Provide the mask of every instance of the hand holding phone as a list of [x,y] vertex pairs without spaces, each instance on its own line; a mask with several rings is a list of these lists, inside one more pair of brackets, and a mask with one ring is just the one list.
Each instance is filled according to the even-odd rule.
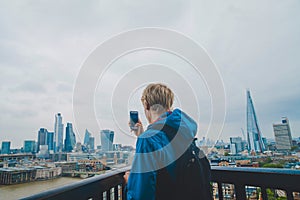
[[136,123],[138,123],[138,111],[130,111],[130,126],[131,130],[137,130]]
[[136,111],[130,111],[130,120],[129,124],[131,131],[132,132],[137,136],[138,136],[144,132],[143,126],[140,120],[139,121],[138,112]]

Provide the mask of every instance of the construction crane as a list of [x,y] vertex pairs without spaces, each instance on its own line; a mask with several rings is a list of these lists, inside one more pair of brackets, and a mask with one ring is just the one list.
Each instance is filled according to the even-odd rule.
[[243,136],[243,140],[246,140],[246,135],[245,137],[244,129],[242,127],[241,130]]

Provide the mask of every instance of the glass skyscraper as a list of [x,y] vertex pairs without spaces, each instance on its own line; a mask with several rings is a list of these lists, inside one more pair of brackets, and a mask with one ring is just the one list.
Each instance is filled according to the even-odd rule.
[[23,149],[24,147],[24,152],[27,153],[35,153],[36,151],[36,142],[33,140],[26,140],[24,141],[24,145]]
[[230,150],[232,154],[237,154],[243,151],[244,149],[244,143],[241,137],[230,137]]
[[10,148],[11,142],[9,141],[3,141],[2,143],[1,150],[1,154],[10,154]]
[[67,123],[66,130],[65,146],[65,152],[72,152],[73,148],[74,149],[76,142],[75,134],[74,134],[73,130],[72,123]]
[[48,150],[50,151],[54,151],[54,132],[47,132],[47,140]]
[[89,140],[88,149],[93,151],[95,148],[95,138],[94,137],[90,137]]
[[247,90],[247,132],[248,146],[248,150],[251,151],[258,152],[262,152],[265,150],[265,146],[262,139],[262,135],[258,125],[257,117],[255,111],[252,99],[249,90]]
[[37,152],[41,151],[40,150],[40,146],[43,145],[47,145],[47,132],[48,132],[46,128],[40,128],[39,132],[38,133],[38,137],[37,148]]
[[108,130],[101,130],[100,134],[101,144],[102,151],[113,151],[113,143],[114,135],[114,131]]
[[61,113],[57,113],[55,116],[54,134],[54,140],[55,152],[62,152],[63,148],[63,131],[64,125],[62,123],[62,117]]
[[95,140],[94,139],[96,138],[92,137],[92,135],[86,128],[84,140],[84,145],[86,148],[86,150],[92,150],[92,152],[95,148],[94,149],[95,144]]
[[89,140],[90,136],[91,138],[91,134],[86,128],[84,140],[84,145],[87,146],[88,146]]

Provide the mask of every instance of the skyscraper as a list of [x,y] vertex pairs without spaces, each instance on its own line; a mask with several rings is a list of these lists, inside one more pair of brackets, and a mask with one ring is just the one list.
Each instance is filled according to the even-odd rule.
[[55,144],[54,143],[55,148],[55,152],[61,152],[63,148],[63,131],[64,125],[62,123],[62,117],[61,113],[57,113],[55,116],[54,134],[54,138]]
[[114,135],[114,131],[108,130],[101,130],[100,135],[102,151],[112,151],[113,149],[113,143]]
[[259,128],[257,118],[254,107],[252,99],[249,90],[247,90],[247,132],[248,146],[248,150],[251,151],[258,152],[262,152],[265,150],[265,146],[263,142],[261,132]]
[[291,150],[292,144],[292,140],[291,131],[288,118],[284,117],[282,117],[282,123],[278,124],[273,124],[273,128],[275,137],[276,145],[277,150]]
[[93,151],[95,148],[95,138],[94,137],[90,137],[89,140],[88,149]]
[[92,134],[86,129],[85,133],[84,142],[84,148],[85,146],[86,150],[90,151],[91,150],[93,151],[94,150],[95,142],[94,137],[92,137]]
[[72,152],[73,148],[74,149],[76,142],[75,134],[74,134],[73,130],[72,123],[67,123],[66,130],[65,145],[65,151],[68,152]]
[[36,142],[33,140],[26,140],[24,141],[24,145],[23,149],[24,147],[24,152],[27,153],[35,153],[36,151]]
[[1,154],[10,154],[10,148],[11,142],[9,141],[2,141],[1,152]]
[[38,137],[37,148],[37,152],[41,151],[40,150],[40,146],[43,145],[47,145],[47,132],[48,132],[46,128],[40,128],[39,132],[38,133]]
[[88,146],[89,140],[90,136],[91,138],[91,134],[86,128],[84,140],[84,145],[87,146]]
[[241,137],[230,137],[230,150],[232,154],[237,154],[243,151],[244,149],[244,143]]
[[50,151],[54,151],[54,132],[47,132],[47,140],[48,150]]

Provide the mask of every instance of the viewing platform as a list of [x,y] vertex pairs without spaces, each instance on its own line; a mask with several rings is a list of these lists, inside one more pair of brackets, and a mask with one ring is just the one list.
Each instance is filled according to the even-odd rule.
[[[295,199],[295,200],[300,199],[300,170],[279,169],[261,168],[228,167],[227,167],[212,167],[212,182],[214,199],[234,199],[238,200],[253,199],[260,199],[267,200],[270,195],[278,197],[281,196],[286,196],[286,199],[290,200]],[[71,184],[44,192],[23,198],[24,200],[35,199],[51,199],[55,200],[72,199],[101,200],[121,200],[123,195],[123,188],[124,184],[123,179],[123,174],[131,168],[127,167],[108,172],[102,175],[93,177]],[[254,193],[257,197],[252,197]],[[271,191],[277,191],[272,193]]]

